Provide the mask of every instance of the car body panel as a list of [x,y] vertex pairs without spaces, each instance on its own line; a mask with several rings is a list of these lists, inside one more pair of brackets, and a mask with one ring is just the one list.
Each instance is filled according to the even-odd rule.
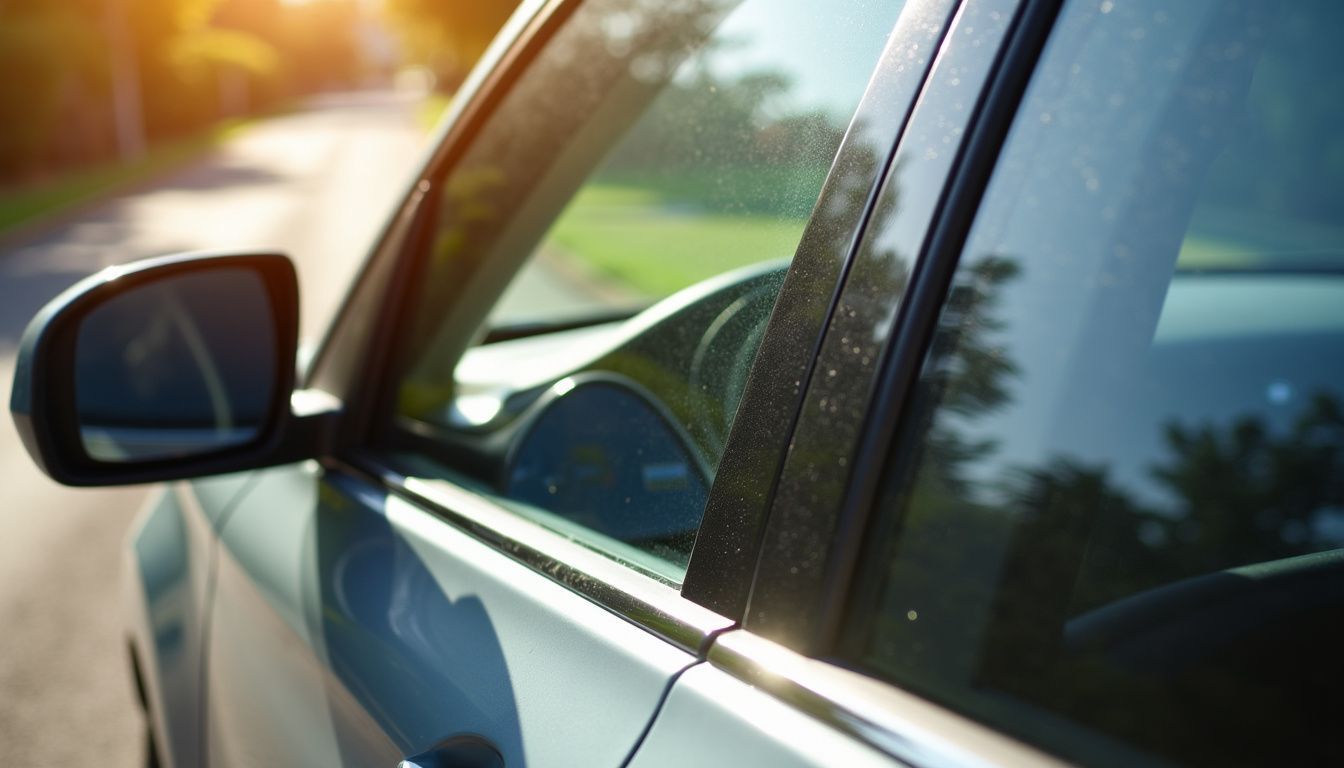
[[265,471],[225,528],[211,636],[207,710],[211,766],[364,764],[422,752],[451,737],[471,734],[491,742],[509,765],[621,765],[634,748],[674,675],[694,662],[696,657],[580,596],[407,501],[351,475],[308,463]]
[[709,664],[700,664],[680,675],[649,734],[630,764],[631,768],[675,768],[688,765],[722,765],[740,768],[821,768],[825,766],[891,766],[888,755],[842,733],[799,710]]
[[164,764],[179,766],[200,765],[199,734],[203,649],[211,592],[211,566],[220,525],[249,481],[248,475],[232,475],[171,486],[150,500],[137,518],[128,537],[122,590],[133,652]]

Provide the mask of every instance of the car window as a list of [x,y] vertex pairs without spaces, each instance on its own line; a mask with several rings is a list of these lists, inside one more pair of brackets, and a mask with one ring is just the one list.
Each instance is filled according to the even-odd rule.
[[1334,762],[1344,751],[1332,703],[1344,677],[1338,655],[1344,636],[1344,148],[1344,92],[1325,74],[1342,71],[1344,54],[1336,39],[1344,7],[1328,0],[1287,4],[1246,0],[1178,2],[1067,3],[1021,105],[964,249],[889,459],[888,478],[846,618],[842,656],[905,687],[1084,762],[1129,763],[1144,756],[1197,764]]
[[439,186],[438,211],[407,339],[409,368],[399,387],[397,410],[403,426],[438,443],[431,457],[445,469],[465,473],[520,512],[601,549],[678,578],[687,561],[718,460],[770,311],[834,156],[902,4],[843,0],[819,15],[805,2],[703,0],[673,4],[628,0],[591,0],[563,25],[479,131],[478,137]]

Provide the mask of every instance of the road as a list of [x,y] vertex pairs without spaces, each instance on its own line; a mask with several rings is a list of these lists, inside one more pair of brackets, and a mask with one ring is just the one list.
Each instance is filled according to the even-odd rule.
[[[80,278],[110,264],[177,251],[208,248],[276,248],[293,256],[299,271],[304,335],[320,330],[341,299],[358,264],[408,180],[427,139],[415,119],[415,100],[394,93],[328,95],[293,113],[259,123],[209,157],[149,185],[79,211],[60,222],[0,243],[0,396],[7,405],[16,344],[29,318],[51,297]],[[147,496],[147,489],[77,491],[57,486],[33,469],[6,415],[0,418],[0,478],[3,482],[0,527],[0,765],[100,765],[116,768],[143,764],[142,728],[126,666],[118,593],[121,542],[134,515]]]

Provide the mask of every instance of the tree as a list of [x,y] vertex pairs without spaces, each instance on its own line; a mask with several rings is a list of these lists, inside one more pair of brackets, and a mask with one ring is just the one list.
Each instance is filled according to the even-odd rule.
[[487,0],[446,2],[442,0],[387,0],[387,11],[407,47],[411,60],[429,68],[435,75],[442,90],[453,90],[486,48],[517,5],[516,0]]
[[97,6],[90,3],[70,3],[55,7],[32,1],[8,3],[0,7],[0,73],[0,125],[0,179],[26,178],[51,165],[82,159],[82,150],[103,149],[110,139],[106,129],[111,115],[91,116],[90,105],[105,103],[108,68],[98,24]]

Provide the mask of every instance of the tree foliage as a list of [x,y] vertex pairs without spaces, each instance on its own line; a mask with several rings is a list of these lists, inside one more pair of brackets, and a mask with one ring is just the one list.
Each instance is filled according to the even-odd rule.
[[357,81],[361,65],[357,31],[360,15],[357,0],[318,0],[298,5],[269,0],[8,0],[0,6],[0,186],[21,182],[69,167],[116,157],[118,115],[141,143],[197,130],[222,117],[259,111],[304,93]]
[[441,89],[452,90],[460,82],[486,48],[517,5],[517,0],[386,0],[387,12],[405,44],[410,59],[434,71]]

